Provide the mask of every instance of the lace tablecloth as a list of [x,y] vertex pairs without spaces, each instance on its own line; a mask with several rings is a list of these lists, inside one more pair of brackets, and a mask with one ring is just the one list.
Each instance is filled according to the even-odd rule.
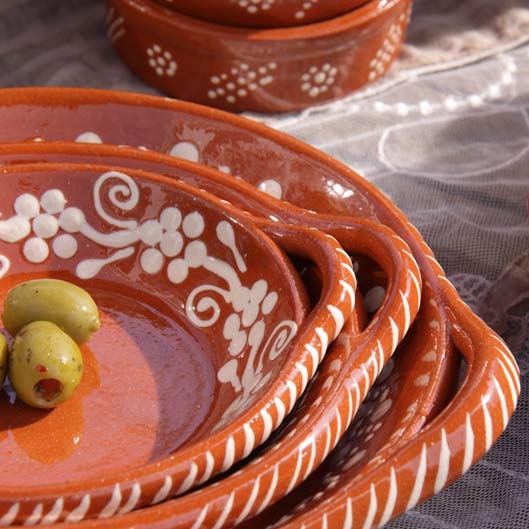
[[[392,529],[527,529],[529,525],[529,271],[529,229],[527,205],[529,186],[529,0],[416,0],[406,43],[401,57],[384,80],[343,100],[295,114],[253,117],[298,137],[352,166],[391,197],[422,233],[467,303],[507,340],[516,355],[523,373],[521,402],[507,430],[487,456],[444,492],[387,525]],[[0,86],[47,85],[100,87],[148,93],[157,93],[129,73],[115,54],[105,36],[103,0],[1,0],[0,5]]]

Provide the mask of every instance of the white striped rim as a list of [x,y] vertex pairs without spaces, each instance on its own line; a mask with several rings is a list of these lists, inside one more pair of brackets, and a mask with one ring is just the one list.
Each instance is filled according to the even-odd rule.
[[[127,501],[118,511],[120,514],[129,512],[135,508],[141,495],[141,487],[138,482],[133,484],[129,497]],[[195,467],[196,469],[196,464]]]
[[37,503],[39,504],[36,504],[32,512],[24,521],[24,525],[27,526],[33,526],[37,524],[42,516],[43,510],[43,504],[41,503]]
[[151,503],[153,505],[161,502],[165,500],[168,496],[172,487],[173,481],[171,476],[166,476],[162,485],[157,492],[154,497]]
[[302,478],[303,482],[315,468],[315,462],[317,450],[316,447],[316,442],[315,438],[312,434],[310,437],[311,439],[309,446],[310,446],[310,457],[306,467],[305,472]]
[[286,414],[286,410],[285,406],[283,402],[279,397],[275,397],[274,400],[274,404],[277,412],[277,416],[276,425],[278,425],[282,423],[284,419]]
[[351,305],[354,309],[356,297],[355,296],[355,287],[343,279],[339,281],[339,283],[342,287],[345,293],[349,295]]
[[290,399],[287,413],[291,411],[295,405],[296,401],[297,401],[298,393],[297,387],[294,381],[290,380],[287,381],[287,386],[289,391],[289,395]]
[[223,463],[220,471],[224,471],[232,467],[235,460],[235,441],[233,437],[234,436],[230,436],[227,441],[225,447],[225,455]]
[[301,363],[296,361],[295,366],[298,370],[301,377],[301,392],[299,393],[303,393],[306,388],[308,383],[309,377],[306,367]]
[[420,283],[418,278],[416,274],[410,271],[410,275],[415,286],[417,298],[418,301],[417,304],[418,306],[422,297],[422,293]]
[[368,510],[365,522],[362,529],[371,529],[373,525],[374,519],[377,512],[378,505],[378,501],[376,493],[376,489],[374,483],[371,483],[370,488],[370,498]]
[[439,461],[437,469],[437,474],[434,487],[434,493],[436,494],[443,489],[446,485],[450,466],[451,454],[447,439],[446,431],[445,428],[442,428],[441,433],[441,441],[440,446]]
[[267,440],[271,433],[273,429],[273,422],[271,417],[267,410],[263,408],[260,413],[263,423],[263,431],[261,439],[261,443],[263,443]]
[[207,451],[205,456],[206,458],[206,466],[203,474],[199,481],[199,483],[203,483],[208,480],[211,476],[214,468],[215,460],[213,454],[209,451]]
[[40,525],[49,525],[54,523],[58,520],[62,513],[64,505],[64,501],[63,497],[58,497],[55,501],[52,507],[48,513],[41,519]]
[[353,503],[351,498],[348,498],[346,504],[345,519],[344,517],[343,529],[353,529],[354,518],[353,513]]
[[115,484],[112,493],[110,500],[108,502],[98,515],[99,518],[107,518],[113,516],[117,511],[121,503],[122,499],[122,494],[121,489],[119,484]]
[[380,520],[379,525],[380,527],[386,524],[392,517],[396,503],[398,495],[398,488],[395,468],[391,465],[390,474],[390,479],[388,495],[385,507]]
[[[327,305],[327,309],[331,315],[334,321],[334,330],[332,334],[333,340],[337,338],[343,328],[345,322],[345,318],[343,312],[338,308],[333,305]],[[322,351],[326,351],[327,347],[322,347]]]
[[12,524],[16,517],[20,509],[20,503],[17,502],[12,505],[11,506],[7,512],[1,517],[0,518],[0,526],[7,526]]
[[234,497],[235,493],[233,491],[229,497],[225,505],[223,510],[212,529],[220,529],[224,527],[225,523],[229,516],[232,510],[234,502]]
[[261,475],[259,474],[254,482],[250,495],[243,508],[241,512],[235,522],[235,525],[237,525],[246,519],[250,514],[253,506],[257,498],[260,489],[260,485]]
[[305,347],[306,352],[308,353],[311,358],[312,362],[312,375],[310,376],[313,376],[317,369],[320,362],[320,354],[318,350],[311,344],[306,344]]
[[488,408],[488,396],[481,395],[481,403],[483,411],[484,430],[485,436],[485,449],[488,451],[492,445],[493,441],[493,423],[491,414]]
[[465,422],[465,447],[463,460],[462,465],[462,474],[465,474],[472,464],[474,456],[475,438],[471,418],[469,413],[467,411]]
[[189,471],[184,481],[183,481],[176,494],[178,495],[190,489],[194,485],[198,472],[198,466],[193,460],[190,465]]
[[500,405],[502,413],[502,417],[503,421],[502,430],[506,428],[509,420],[509,415],[506,401],[505,396],[501,387],[497,379],[493,375],[493,381],[495,389],[496,389],[496,393],[500,401]]
[[342,434],[342,420],[339,408],[335,405],[334,410],[336,421],[336,428],[335,439],[333,444],[333,448],[336,446],[341,438]]
[[392,335],[392,345],[391,352],[393,353],[396,349],[398,345],[399,341],[399,330],[398,326],[395,321],[392,317],[389,317],[390,326]]
[[419,466],[416,472],[414,484],[411,493],[406,509],[408,510],[415,506],[420,500],[423,489],[427,468],[427,449],[426,444],[423,443],[420,457]]
[[289,484],[286,489],[286,494],[292,491],[295,486],[299,483],[299,478],[301,471],[303,460],[303,456],[305,445],[303,444],[298,448],[296,460],[296,465]]
[[209,504],[207,503],[206,503],[196,520],[191,529],[200,529],[206,517],[209,508]]
[[91,498],[89,494],[85,494],[82,498],[78,506],[75,508],[66,516],[65,521],[68,522],[76,522],[82,520],[86,514],[90,506]]
[[261,512],[269,505],[274,494],[276,490],[279,478],[279,474],[278,465],[274,465],[274,473],[266,495],[258,509],[257,508],[256,514]]
[[409,329],[411,320],[411,313],[408,299],[407,298],[404,293],[400,290],[399,291],[400,297],[401,297],[404,315],[404,322],[403,331],[404,333]]
[[[316,327],[316,334],[317,334],[321,344],[321,353],[320,360],[324,356],[326,352],[329,347],[329,336],[323,327]],[[343,325],[343,315],[340,310],[340,312],[342,320],[342,327]],[[331,310],[328,305],[327,307],[329,311]],[[338,333],[335,334],[338,335]]]

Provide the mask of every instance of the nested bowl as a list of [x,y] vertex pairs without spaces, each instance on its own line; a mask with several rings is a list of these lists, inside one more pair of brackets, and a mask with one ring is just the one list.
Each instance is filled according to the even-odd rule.
[[[406,241],[419,265],[424,286],[419,314],[413,323],[418,339],[402,343],[403,355],[412,352],[416,365],[428,366],[428,370],[408,380],[410,388],[430,388],[434,394],[454,382],[454,377],[442,377],[443,369],[437,369],[451,354],[454,340],[470,366],[455,398],[421,435],[415,435],[425,420],[422,410],[432,410],[432,402],[417,407],[415,390],[399,393],[400,421],[381,448],[383,457],[368,460],[374,473],[362,475],[356,482],[350,474],[343,483],[344,492],[321,504],[307,501],[307,518],[314,527],[325,527],[332,514],[333,523],[347,523],[354,507],[354,517],[370,528],[380,520],[393,517],[442,489],[485,453],[505,427],[516,403],[519,387],[517,367],[505,345],[474,315],[464,308],[429,248],[400,211],[381,193],[353,171],[326,155],[292,138],[240,117],[187,103],[137,95],[85,90],[33,89],[1,91],[0,115],[6,125],[0,132],[0,140],[8,142],[26,140],[72,140],[126,144],[154,150],[200,162],[242,179],[258,188],[313,212],[366,219],[389,226]],[[219,526],[232,514],[233,497],[221,498],[211,524]],[[148,516],[165,509],[165,515],[158,520],[161,527],[171,516],[171,502],[150,509]],[[351,465],[366,458],[354,454]],[[366,429],[362,437],[367,441],[372,432]],[[193,511],[189,515],[195,523],[198,513]],[[315,494],[325,494],[326,487],[322,486]]]
[[247,27],[279,27],[313,23],[337,16],[364,4],[368,0],[190,0],[157,0],[160,4],[184,14],[211,22],[219,24]]
[[167,10],[152,0],[108,0],[108,31],[109,37],[121,58],[144,81],[170,96],[232,111],[282,112],[294,110],[340,98],[383,75],[397,56],[403,42],[410,14],[411,0],[370,1],[348,13],[322,22],[290,28],[268,29],[246,29],[210,23]]
[[[108,527],[141,523],[154,517],[173,527],[188,527],[195,522],[196,515],[205,523],[216,519],[224,509],[223,501],[230,497],[232,508],[224,523],[229,523],[239,516],[241,520],[256,514],[260,503],[276,501],[305,479],[329,453],[344,433],[354,416],[362,400],[414,320],[420,301],[420,274],[407,246],[388,229],[374,222],[311,214],[285,203],[270,198],[251,187],[201,165],[147,151],[104,145],[71,144],[54,142],[26,143],[0,145],[0,165],[56,160],[112,163],[120,171],[127,171],[126,165],[146,168],[193,184],[230,200],[246,210],[263,216],[288,217],[299,224],[308,222],[334,235],[345,249],[362,258],[360,287],[366,300],[365,309],[368,319],[367,324],[359,311],[358,319],[350,318],[337,340],[331,347],[318,371],[317,382],[313,381],[304,396],[302,405],[290,416],[288,426],[269,442],[274,447],[255,460],[249,461],[236,473],[177,500],[168,500],[156,512],[151,508],[137,514],[87,522],[91,527]],[[416,394],[418,415],[427,415],[435,389],[431,385]],[[424,376],[438,370],[440,366],[433,364],[430,370],[419,364],[406,370],[408,378]],[[376,288],[385,292],[379,306],[371,299]],[[259,485],[270,482],[270,489]],[[429,339],[422,334],[422,341]],[[294,464],[296,472],[290,472]]]
[[[188,483],[203,482],[221,470],[226,470],[268,438],[302,393],[330,342],[352,310],[352,273],[346,256],[333,239],[317,231],[251,219],[206,193],[164,177],[130,169],[126,173],[95,165],[17,165],[3,170],[2,220],[0,224],[1,296],[14,285],[34,277],[57,277],[81,284],[93,295],[101,310],[102,328],[83,349],[85,374],[75,398],[49,412],[32,409],[21,403],[8,385],[2,392],[0,451],[10,470],[0,477],[1,523],[29,522],[46,511],[46,521],[76,521],[96,513],[102,516],[163,500]],[[323,282],[321,298],[310,311],[304,286],[285,252],[316,264]]]

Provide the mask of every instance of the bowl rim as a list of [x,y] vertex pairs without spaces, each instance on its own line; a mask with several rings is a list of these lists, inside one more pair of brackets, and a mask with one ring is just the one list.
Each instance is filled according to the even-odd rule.
[[[160,512],[160,520],[170,519],[170,509],[177,506],[178,511],[186,510],[189,503],[197,502],[197,504],[206,502],[211,505],[212,513],[215,509],[214,500],[219,492],[226,495],[230,492],[237,493],[245,488],[244,483],[246,480],[243,469],[242,472],[238,472],[233,478],[228,478],[228,484],[224,484],[222,480],[211,487],[207,486],[194,492],[192,492],[187,496],[182,496],[171,501],[166,505],[162,504],[154,509]],[[330,390],[330,394],[326,397],[331,402],[328,404],[321,403],[310,416],[311,420],[320,416],[319,422],[310,422],[310,428],[313,428],[315,423],[322,427],[329,423],[329,413],[332,407],[336,408],[335,403],[341,399],[346,402],[349,398],[348,407],[356,406],[355,410],[359,404],[358,396],[366,394],[367,386],[365,390],[356,391],[357,398],[352,397],[348,391],[347,386],[350,381],[351,374],[357,370],[356,364],[350,366],[342,372],[336,374],[333,380],[333,384]],[[261,468],[262,465],[269,465],[273,464],[281,467],[284,460],[289,459],[296,456],[296,451],[292,449],[288,452],[285,452],[285,446],[280,452],[275,449],[271,450],[268,457],[267,455],[261,456],[251,465],[253,469],[252,479],[256,478],[260,480],[265,473]],[[154,153],[147,153],[126,147],[124,148],[98,144],[99,145],[89,145],[88,151],[93,150],[94,154],[98,152],[106,152],[110,155],[115,153],[118,158],[122,155],[127,158],[127,152],[131,155],[140,153],[149,157],[158,158],[169,158],[155,151]],[[69,148],[79,152],[84,145],[76,143],[46,142],[39,142],[37,145],[39,151],[46,152],[46,150],[60,152],[61,148],[67,150]],[[291,447],[291,444],[298,441],[300,435],[304,435],[303,443],[307,441],[311,437],[305,432],[308,422],[297,430],[304,430],[295,436],[288,436],[284,439],[282,435],[280,440],[288,439],[287,448]],[[354,413],[349,409],[349,417],[346,412],[338,421],[339,427],[345,432],[345,426],[349,423]],[[86,520],[94,527],[110,527],[114,522],[106,520]],[[147,511],[142,513],[127,515],[123,518],[125,524],[130,523],[132,519],[136,524]],[[16,150],[17,145],[21,149],[30,152],[34,145],[30,143],[11,144],[11,147]],[[196,166],[197,170],[203,168],[198,164],[184,160],[174,159],[175,164],[185,166],[187,165]],[[4,149],[9,151],[10,145],[0,146],[0,152]],[[327,369],[332,372],[332,363],[329,359],[330,365],[326,365]],[[333,439],[333,445],[337,442],[340,436],[336,435]],[[392,238],[389,231],[383,228],[383,231]],[[217,171],[207,168],[207,172],[216,173]],[[379,360],[379,369],[383,366],[383,361]],[[401,272],[406,271],[408,269],[405,265]],[[276,490],[282,490],[281,486],[278,486]],[[405,250],[402,256],[406,255],[407,250]],[[287,202],[286,207],[292,207]],[[255,190],[252,185],[248,187]],[[402,251],[406,248],[403,244]],[[376,380],[376,375],[372,380]],[[351,355],[352,351],[347,353]],[[172,513],[176,516],[179,514]],[[361,379],[363,375],[359,375]],[[225,490],[227,486],[229,490]],[[418,269],[416,271],[418,275]]]
[[[302,352],[308,367],[313,364],[314,358],[305,352],[305,338],[300,338],[310,329],[310,333],[316,333],[319,326],[321,313],[328,314],[327,321],[334,321],[324,302],[317,302],[320,309],[320,315],[313,308],[300,324],[296,335],[288,347],[284,376],[273,380],[262,396],[226,425],[194,442],[188,443],[174,453],[139,467],[123,470],[100,477],[82,479],[78,481],[69,481],[58,484],[0,488],[2,502],[15,504],[28,499],[36,506],[44,497],[48,500],[58,495],[89,494],[101,490],[105,497],[111,497],[115,483],[129,483],[146,478],[155,481],[159,480],[159,474],[169,471],[163,464],[171,466],[185,461],[189,458],[210,451],[212,442],[223,444],[232,436],[235,428],[242,429],[244,423],[249,423],[259,415],[264,406],[275,403],[278,393],[284,392],[286,376],[299,369],[298,365],[293,363],[293,357],[299,357]],[[318,237],[328,245],[332,242],[327,235],[320,231],[303,227],[293,227],[283,223],[271,222],[267,223],[256,218],[252,221],[249,216],[234,206],[225,203],[209,193],[182,182],[178,182],[169,177],[143,170],[130,168],[126,170],[134,177],[138,176],[173,187],[182,188],[211,202],[230,218],[239,219],[244,225],[251,224],[247,229],[265,241],[269,240],[269,249],[275,248],[276,244],[270,240],[270,235],[266,230],[273,226],[278,228],[285,227]],[[75,170],[104,172],[116,167],[102,164],[62,163],[41,163],[16,164],[2,168],[2,174],[13,172],[34,171]],[[346,256],[335,241],[328,249],[335,257],[334,268],[340,271],[330,291],[332,297],[346,307],[349,302],[344,301],[342,279],[350,275],[347,270],[342,270],[347,263]],[[328,294],[322,295],[322,299],[329,298]],[[337,330],[329,328],[331,335]],[[256,442],[254,449],[261,443]],[[292,391],[289,394],[292,401]],[[301,390],[296,397],[301,396]]]
[[[431,251],[415,228],[411,226],[404,215],[383,193],[360,177],[355,171],[328,155],[282,132],[273,130],[265,125],[223,111],[185,102],[140,95],[132,96],[109,91],[100,91],[100,98],[110,97],[114,103],[130,106],[147,104],[154,108],[163,108],[228,123],[268,139],[272,143],[306,158],[314,163],[323,165],[334,170],[339,177],[361,186],[362,192],[372,201],[376,203],[381,212],[382,223],[391,222],[396,232],[409,241],[416,237],[415,242],[411,243],[412,251],[421,257],[420,261],[433,285],[441,303],[445,306],[446,300],[459,301],[458,295],[448,282],[443,271]],[[485,366],[494,371],[506,385],[510,384],[510,396],[505,405],[503,416],[504,422],[499,426],[495,424],[495,432],[502,430],[516,403],[516,398],[520,388],[516,364],[501,340],[496,337],[490,337],[491,344],[497,353],[498,364]],[[90,94],[87,90],[77,92],[74,98],[70,92],[69,106],[86,105]],[[60,93],[48,88],[47,99],[53,94],[60,99]],[[450,476],[462,473],[450,466]],[[442,446],[443,439],[441,439],[434,449],[439,450]],[[474,316],[468,315],[467,321],[475,322]],[[452,408],[448,407],[444,414],[450,416]],[[482,446],[473,456],[483,454]],[[454,321],[454,327],[460,327],[460,321]],[[453,415],[451,420],[462,426]],[[27,98],[29,93],[25,92],[22,99]],[[447,318],[442,327],[449,325]],[[431,421],[437,428],[440,423]],[[34,90],[29,97],[36,97]],[[450,314],[451,306],[446,310]],[[88,89],[93,94],[95,89]],[[34,98],[31,103],[36,104]],[[10,95],[15,98],[14,92]],[[43,96],[42,91],[38,95]]]
[[158,26],[179,32],[183,30],[198,36],[208,35],[220,41],[225,40],[230,40],[254,42],[301,41],[322,39],[328,37],[333,37],[341,33],[357,29],[364,25],[374,23],[401,3],[407,3],[411,0],[370,0],[348,12],[331,18],[303,25],[272,28],[247,28],[218,24],[189,16],[172,10],[159,4],[154,0],[106,0],[110,3],[121,5],[123,9],[131,10],[139,16],[154,20]]

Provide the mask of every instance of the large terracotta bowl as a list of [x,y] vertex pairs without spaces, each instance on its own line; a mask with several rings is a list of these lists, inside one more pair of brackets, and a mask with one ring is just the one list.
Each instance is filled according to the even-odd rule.
[[[169,179],[138,171],[119,172],[103,166],[44,164],[5,168],[1,179],[6,190],[1,197],[0,252],[2,297],[14,285],[34,277],[60,277],[84,285],[92,293],[102,312],[102,328],[84,349],[87,367],[83,385],[74,399],[48,413],[22,405],[8,387],[2,394],[0,449],[11,470],[0,477],[0,503],[10,518],[27,522],[36,511],[60,510],[66,520],[75,521],[91,514],[113,511],[117,490],[137,506],[164,500],[197,473],[201,482],[234,464],[268,438],[304,391],[327,347],[351,312],[353,280],[349,260],[333,239],[317,231],[250,219],[206,193]],[[284,251],[315,263],[323,280],[321,298],[308,315],[305,289]],[[266,231],[284,250],[280,250],[259,228]]]
[[[186,103],[130,94],[82,90],[34,89],[30,90],[4,90],[1,94],[0,116],[6,125],[0,132],[0,141],[55,140],[103,141],[110,144],[125,144],[150,149],[200,162],[228,173],[278,197],[314,212],[367,219],[389,226],[407,242],[420,267],[424,288],[417,322],[419,331],[412,346],[403,342],[403,352],[413,351],[416,362],[426,365],[441,362],[451,353],[453,337],[469,365],[468,376],[451,403],[421,437],[412,435],[424,422],[424,416],[409,423],[405,412],[401,416],[403,420],[382,448],[385,458],[370,460],[377,473],[366,475],[343,495],[315,509],[314,514],[323,528],[330,504],[346,522],[354,505],[355,519],[364,519],[366,528],[380,519],[388,519],[424,500],[456,478],[485,452],[503,430],[514,408],[519,390],[517,367],[503,343],[462,305],[430,250],[402,213],[380,192],[353,171],[326,155],[290,137],[238,116]],[[233,497],[228,496],[220,505],[221,511],[211,523],[220,525],[231,513],[237,518],[242,513],[232,513]],[[414,391],[399,394],[399,404],[413,416],[417,408]],[[171,504],[167,502],[149,511],[152,515],[166,508],[165,516],[159,519],[161,528],[171,517]],[[427,376],[409,380],[419,389],[437,382]],[[370,492],[385,484],[392,484],[384,501]],[[461,345],[461,329],[477,346]],[[402,448],[408,455],[397,465],[393,459]],[[409,470],[422,478],[412,484]],[[486,442],[482,442],[474,432],[484,432]],[[190,511],[189,519],[197,518],[201,511]],[[465,452],[447,447],[465,446]],[[489,402],[497,409],[483,408]],[[395,483],[401,486],[395,497]],[[307,501],[307,509],[311,511],[313,503]],[[406,434],[406,424],[413,424]]]
[[219,24],[248,27],[279,27],[313,23],[337,16],[364,4],[368,0],[229,0],[156,0],[169,8],[190,16]]
[[343,96],[382,76],[399,53],[408,23],[411,0],[370,1],[347,14],[319,23],[285,29],[243,29],[209,23],[167,10],[152,0],[108,0],[108,34],[119,55],[132,70],[147,83],[173,97],[233,111],[254,111],[265,112],[288,111],[318,104]]
[[[214,519],[223,508],[222,498],[232,498],[232,513],[238,512],[246,518],[256,513],[259,503],[255,500],[252,507],[247,507],[252,491],[247,482],[262,483],[276,476],[271,501],[278,499],[302,481],[328,455],[352,420],[361,402],[412,322],[417,311],[420,291],[420,275],[406,245],[383,226],[367,221],[309,214],[286,203],[275,200],[242,183],[204,166],[152,152],[104,145],[69,144],[54,142],[26,143],[0,145],[0,164],[13,164],[49,160],[90,161],[116,164],[119,170],[127,171],[126,165],[145,168],[186,181],[237,203],[241,208],[265,216],[297,218],[298,223],[309,221],[337,237],[343,247],[354,254],[360,280],[359,287],[365,300],[367,324],[350,318],[321,365],[317,377],[304,396],[303,403],[290,418],[288,426],[269,441],[273,449],[245,465],[242,470],[179,500],[165,502],[158,515],[170,509],[170,523],[186,527],[193,509],[207,509],[208,519]],[[441,375],[447,368],[441,358],[437,363],[415,362],[415,355],[421,349],[409,343],[405,356],[401,353],[392,377],[386,376],[393,398],[400,390],[403,381],[408,380],[411,385],[420,377],[445,378]],[[433,382],[415,391],[416,408],[413,414],[399,405],[392,413],[392,424],[398,423],[400,429],[414,431],[441,401],[437,384]],[[130,519],[113,517],[107,521],[90,522],[90,526],[105,527],[121,523],[132,524]],[[431,339],[431,334],[423,331],[418,337],[423,344]],[[371,450],[387,439],[379,435],[378,443],[370,442]],[[293,476],[288,469],[294,464],[300,469]],[[383,295],[376,303],[374,294],[381,291]],[[435,308],[431,306],[429,318],[435,318]],[[310,457],[306,456],[306,446],[312,447]],[[451,386],[441,383],[443,392]],[[396,420],[400,411],[406,416]],[[149,517],[152,513],[149,508],[144,514]],[[415,326],[413,333],[417,333],[420,327]],[[231,513],[226,522],[234,519]]]

